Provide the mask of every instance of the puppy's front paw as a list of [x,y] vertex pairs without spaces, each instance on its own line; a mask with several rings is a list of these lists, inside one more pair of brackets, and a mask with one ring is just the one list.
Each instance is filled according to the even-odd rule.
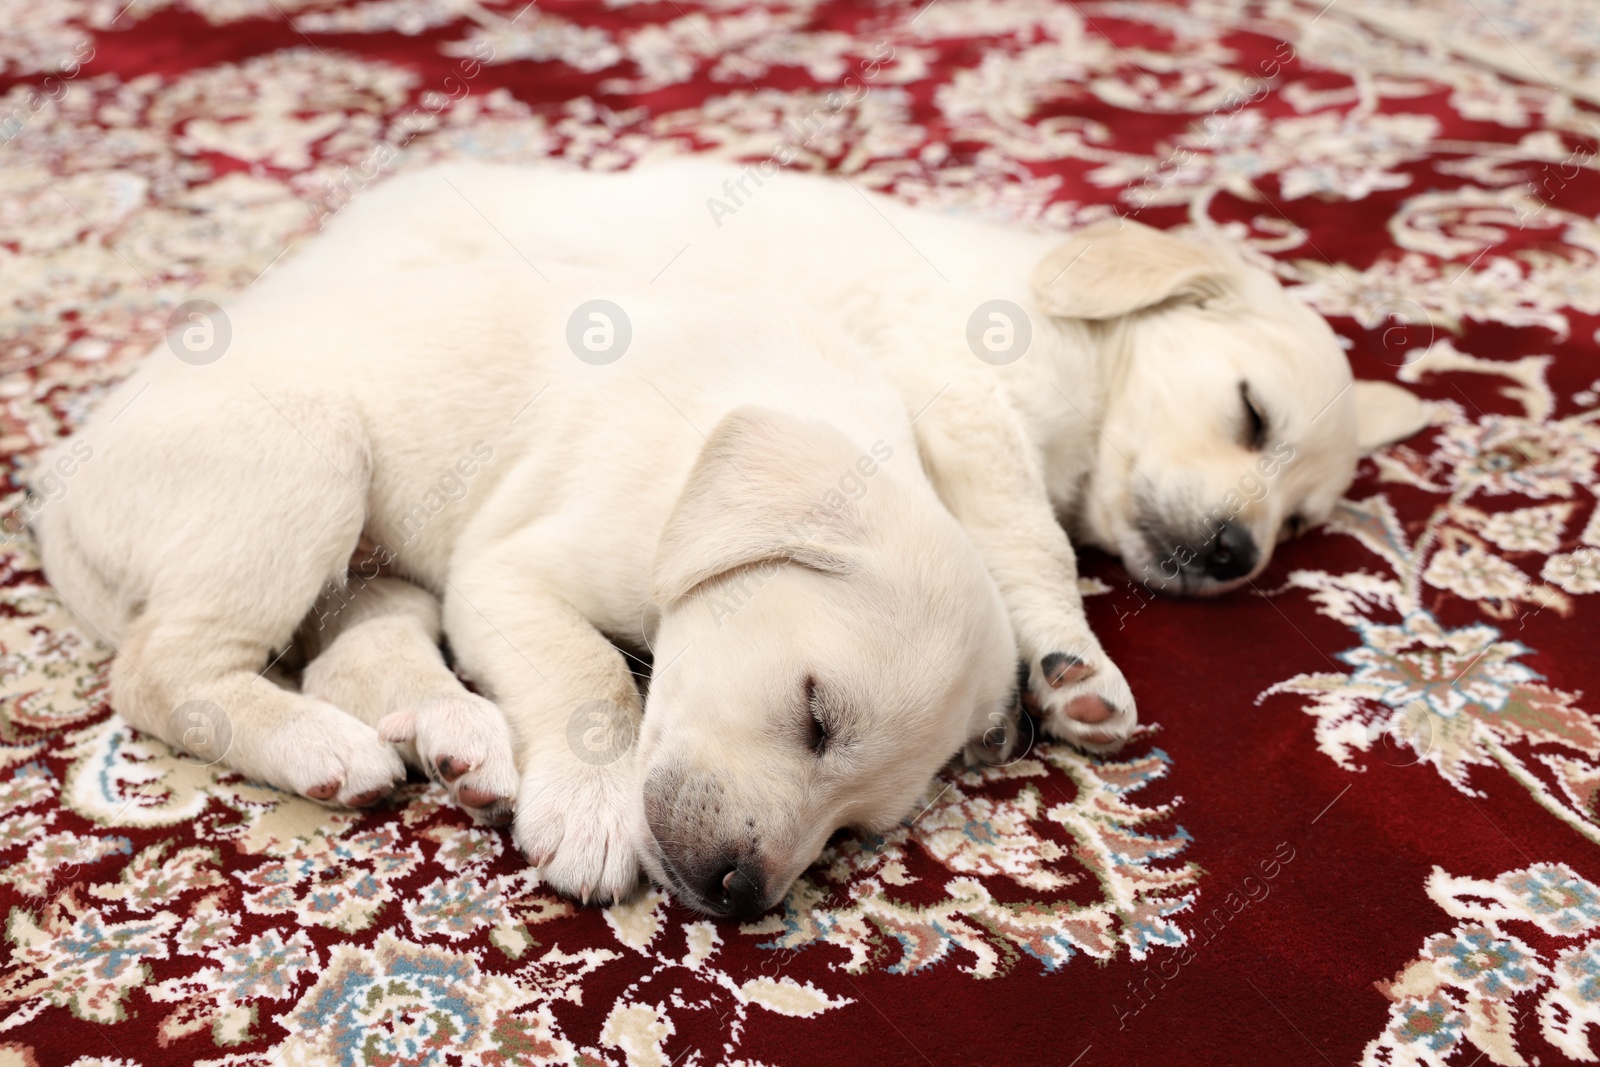
[[609,903],[625,898],[636,888],[640,874],[636,847],[640,789],[631,754],[603,766],[547,754],[527,760],[517,800],[513,837],[531,864],[538,868],[542,880],[560,893],[587,903]]
[[373,728],[325,702],[307,698],[297,703],[295,717],[280,725],[264,746],[267,762],[275,772],[265,776],[270,783],[331,806],[367,807],[382,799],[404,780],[405,770],[399,755]]
[[518,785],[509,726],[498,706],[478,696],[464,692],[458,696],[435,699],[414,708],[392,713],[378,724],[379,736],[399,746],[407,761],[420,768],[430,779],[445,785],[452,800],[468,812],[478,824],[502,824],[509,821]]
[[1043,729],[1051,735],[1092,752],[1112,752],[1121,746],[1137,726],[1137,713],[1133,695],[1124,676],[1092,639],[1067,642],[1032,657],[1023,698],[1029,709],[1043,721]]

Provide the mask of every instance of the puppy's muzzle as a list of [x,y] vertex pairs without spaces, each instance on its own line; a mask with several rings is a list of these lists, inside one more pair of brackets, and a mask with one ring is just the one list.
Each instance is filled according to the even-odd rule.
[[1157,561],[1144,570],[1153,580],[1152,587],[1165,592],[1187,595],[1204,595],[1223,591],[1233,583],[1251,574],[1261,562],[1261,552],[1254,538],[1246,527],[1230,520],[1196,530],[1190,535],[1175,533],[1148,525],[1144,527],[1145,539]]
[[720,850],[714,855],[673,853],[663,847],[659,855],[660,862],[675,891],[686,904],[711,914],[747,922],[758,918],[766,909],[770,891],[769,880],[760,857],[751,850],[744,851]]
[[[716,776],[692,774],[680,767],[652,774],[645,786],[645,811],[656,858],[672,890],[684,904],[714,915],[750,922],[765,911],[775,888],[766,862],[756,842],[753,818],[730,818],[736,807]],[[730,824],[737,831],[729,835]]]

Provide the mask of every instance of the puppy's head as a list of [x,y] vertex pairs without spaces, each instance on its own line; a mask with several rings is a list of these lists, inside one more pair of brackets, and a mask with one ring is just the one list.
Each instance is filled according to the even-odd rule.
[[1155,590],[1194,595],[1216,594],[1244,583],[1265,567],[1276,543],[1326,519],[1352,479],[1359,454],[1419,430],[1425,421],[1419,401],[1395,385],[1353,381],[1348,362],[1325,320],[1287,293],[1268,272],[1246,263],[1215,237],[1169,235],[1126,219],[1085,229],[1041,263],[1035,274],[1036,293],[1046,313],[1086,321],[1110,368],[1097,452],[1077,520],[1079,540],[1117,553],[1133,576]]
[[686,904],[714,914],[751,918],[777,902],[838,827],[884,830],[905,816],[932,776],[963,744],[993,727],[995,713],[1011,707],[1017,654],[998,591],[975,549],[920,476],[919,459],[882,441],[858,446],[831,428],[760,409],[742,409],[725,418],[704,448],[662,536],[653,583],[661,617],[654,643],[656,662],[638,747],[644,781],[641,853],[652,874]]

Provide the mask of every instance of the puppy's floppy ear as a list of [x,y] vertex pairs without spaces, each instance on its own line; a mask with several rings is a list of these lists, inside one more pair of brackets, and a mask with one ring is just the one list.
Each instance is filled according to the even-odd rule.
[[1219,255],[1203,246],[1124,218],[1100,223],[1078,232],[1064,245],[1050,253],[1033,271],[1033,286],[1042,309],[1055,316],[1097,320],[1114,318],[1172,300],[1203,300],[1223,294],[1229,281],[1229,265]]
[[1410,437],[1427,425],[1428,419],[1422,401],[1404,388],[1388,382],[1356,380],[1353,384],[1359,450],[1365,455],[1387,444]]
[[853,467],[859,451],[837,430],[767,409],[742,407],[720,421],[699,454],[659,541],[652,581],[653,596],[663,604],[687,595],[702,583],[737,568],[764,563],[794,563],[827,573],[844,574],[854,569],[848,546],[859,538],[861,515],[856,502],[839,490],[838,480]]

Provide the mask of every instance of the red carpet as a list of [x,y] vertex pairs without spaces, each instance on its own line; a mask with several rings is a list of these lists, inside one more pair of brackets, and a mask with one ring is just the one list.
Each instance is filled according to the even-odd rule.
[[[0,1064],[677,1064],[1535,1064],[1596,1061],[1600,1031],[1600,663],[1597,659],[1600,247],[1595,149],[1600,19],[1579,4],[1477,0],[1049,4],[1032,0],[936,0],[930,6],[708,3],[184,0],[9,4],[0,44],[0,446],[10,459],[0,595],[0,916]],[[335,814],[190,762],[128,728],[105,706],[107,651],[80,632],[39,574],[20,486],[34,451],[70,428],[161,334],[175,306],[244,289],[298,236],[390,171],[440,157],[573,158],[600,169],[685,150],[765,159],[781,141],[801,168],[841,170],[916,202],[1063,228],[1120,210],[1162,227],[1209,217],[1267,260],[1346,336],[1359,375],[1404,381],[1432,402],[1432,427],[1367,461],[1335,523],[1285,547],[1254,589],[1213,602],[1143,601],[1111,560],[1089,559],[1091,619],[1134,686],[1149,731],[1112,761],[1045,746],[1011,767],[936,781],[926,809],[886,840],[843,839],[797,885],[783,912],[749,927],[704,921],[652,893],[608,911],[578,909],[542,888],[498,832],[476,830],[424,783],[373,814]]]

